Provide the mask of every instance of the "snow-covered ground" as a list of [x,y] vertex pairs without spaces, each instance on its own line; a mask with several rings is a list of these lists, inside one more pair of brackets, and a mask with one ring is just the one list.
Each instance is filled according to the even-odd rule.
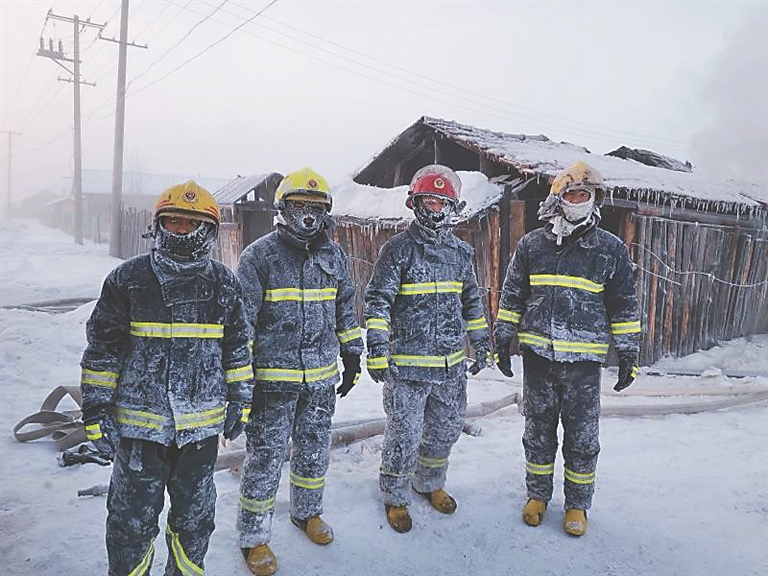
[[[287,467],[277,498],[272,547],[279,559],[278,575],[495,576],[514,574],[543,575],[764,575],[768,573],[768,407],[765,400],[735,407],[689,414],[603,417],[595,499],[588,534],[577,540],[562,532],[562,461],[558,459],[555,496],[542,526],[533,529],[522,524],[520,510],[525,501],[522,441],[523,420],[514,404],[478,420],[479,436],[463,435],[452,454],[447,487],[460,504],[455,516],[442,516],[418,498],[412,507],[414,526],[410,534],[397,534],[387,526],[377,484],[381,436],[333,449],[326,491],[324,518],[335,528],[336,540],[326,548],[314,545],[288,521]],[[79,359],[85,343],[84,326],[94,303],[60,314],[14,308],[0,309],[0,575],[106,574],[106,552],[104,543],[105,497],[77,497],[78,490],[109,481],[110,468],[91,464],[61,468],[53,444],[46,440],[21,445],[10,432],[17,421],[36,410],[49,391],[59,384],[79,384]],[[768,334],[732,341],[685,358],[664,360],[652,371],[644,368],[637,382],[621,396],[609,390],[616,378],[616,369],[604,369],[604,410],[608,413],[629,407],[639,415],[661,410],[678,411],[768,390]],[[0,225],[0,301],[4,307],[55,299],[97,297],[103,277],[120,261],[109,257],[107,246],[75,245],[70,237],[25,219]],[[249,575],[238,549],[235,524],[239,478],[226,469],[217,473],[217,525],[205,565],[210,576]],[[337,404],[336,423],[382,417],[380,387],[364,373],[355,389]],[[496,371],[486,371],[469,383],[470,406],[520,392],[522,369],[515,363],[516,378],[507,381]],[[167,554],[160,537],[152,573],[161,574]],[[760,376],[730,379],[726,374],[734,368]],[[700,373],[693,377],[673,376],[676,367]]]

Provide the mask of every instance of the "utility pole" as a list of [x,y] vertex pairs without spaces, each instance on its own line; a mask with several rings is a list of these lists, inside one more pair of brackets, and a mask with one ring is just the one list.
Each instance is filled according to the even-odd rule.
[[[77,244],[83,244],[83,238],[82,177],[81,123],[80,84],[95,86],[95,84],[82,81],[80,77],[79,36],[81,28],[92,27],[102,30],[105,25],[91,23],[89,19],[81,22],[76,14],[73,18],[56,15],[49,9],[46,18],[74,23],[74,47],[72,59],[66,58],[63,51],[62,42],[58,41],[58,51],[54,51],[53,40],[49,40],[49,50],[45,50],[43,39],[40,39],[40,49],[37,55],[49,58],[73,75],[73,79],[65,79],[59,78],[59,80],[74,83],[74,169],[73,190],[75,201],[74,228],[74,239]],[[60,61],[66,61],[73,62],[73,71],[68,70]]]
[[12,196],[11,192],[12,178],[11,173],[12,151],[12,135],[21,135],[21,133],[10,131],[2,131],[1,133],[8,135],[8,151],[7,174],[7,211],[6,218],[10,219],[11,215],[11,202]]
[[[127,47],[129,0],[122,0],[121,7],[121,18],[120,37],[119,41],[102,37],[100,32],[99,37],[105,40],[119,43],[119,52],[115,122],[112,182],[111,209],[110,243],[109,250],[110,255],[118,258],[122,257],[121,251],[122,237],[122,192],[124,141],[125,115],[126,74],[127,64]],[[146,48],[148,47],[130,43],[131,46]]]

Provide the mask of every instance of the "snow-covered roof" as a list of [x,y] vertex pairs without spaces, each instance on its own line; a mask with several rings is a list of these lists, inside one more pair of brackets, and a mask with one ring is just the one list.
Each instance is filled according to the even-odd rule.
[[[382,222],[395,223],[408,221],[414,218],[413,212],[405,206],[408,185],[391,188],[382,188],[359,184],[350,180],[337,186],[334,190],[333,215],[369,220],[373,219]],[[457,172],[462,182],[461,200],[467,202],[459,217],[460,221],[466,220],[490,207],[501,198],[502,188],[491,182],[481,172]]]
[[239,176],[214,191],[213,196],[221,206],[230,206],[243,198],[252,191],[257,190],[277,187],[283,176],[276,172],[270,172],[248,176]]
[[424,116],[394,139],[365,167],[358,171],[359,176],[378,160],[401,153],[404,146],[415,145],[417,138],[414,132],[425,128],[440,134],[461,145],[511,167],[524,175],[553,177],[560,171],[578,161],[583,161],[599,171],[612,192],[624,191],[628,198],[655,203],[685,203],[704,210],[731,209],[739,212],[768,208],[768,186],[749,182],[721,179],[693,172],[676,171],[648,165],[632,160],[592,153],[584,147],[565,142],[555,142],[543,135],[513,134],[488,130],[447,120]]

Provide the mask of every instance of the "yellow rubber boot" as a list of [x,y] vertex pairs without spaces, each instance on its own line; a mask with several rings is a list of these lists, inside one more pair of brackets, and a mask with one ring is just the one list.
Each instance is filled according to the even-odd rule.
[[425,494],[428,498],[433,508],[442,513],[447,514],[453,514],[457,508],[457,504],[454,498],[450,496],[447,492],[442,489],[438,489],[428,494]]
[[386,515],[389,524],[397,533],[405,533],[411,530],[412,526],[412,520],[407,507],[405,506],[395,506],[385,505]]
[[334,538],[333,529],[318,516],[313,516],[306,520],[301,520],[291,516],[291,522],[305,532],[311,541],[317,544],[324,545],[331,543]]
[[252,573],[257,576],[269,576],[275,573],[277,569],[277,559],[267,544],[261,544],[250,549],[247,558],[247,566]]
[[577,537],[581,536],[587,531],[588,524],[585,510],[577,509],[569,509],[565,511],[564,522],[564,529],[569,534]]
[[522,517],[525,523],[530,526],[539,526],[541,523],[548,504],[543,501],[530,498],[525,505],[522,511]]

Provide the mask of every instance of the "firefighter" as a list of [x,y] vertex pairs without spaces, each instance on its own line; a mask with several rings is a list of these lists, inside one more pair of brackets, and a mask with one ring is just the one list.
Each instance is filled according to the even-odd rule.
[[[325,179],[308,167],[286,175],[276,190],[274,204],[278,211],[276,230],[256,240],[243,251],[235,271],[242,284],[249,316],[256,333],[253,352],[256,383],[253,404],[256,415],[246,428],[247,452],[240,488],[238,526],[240,546],[251,573],[262,576],[275,573],[278,561],[269,546],[276,494],[290,437],[290,519],[315,544],[328,545],[334,538],[333,529],[322,519],[323,495],[330,456],[331,419],[335,411],[336,392],[343,398],[356,383],[361,371],[360,358],[363,351],[362,334],[355,315],[355,289],[348,272],[346,254],[330,237],[332,199],[331,190]],[[340,354],[343,364],[342,384],[334,391],[339,378],[337,359]]]
[[407,229],[390,239],[381,249],[366,293],[367,369],[373,379],[383,383],[383,405],[387,417],[379,480],[388,523],[397,532],[406,533],[413,525],[408,509],[411,502],[411,487],[424,496],[437,511],[447,514],[455,513],[457,502],[444,490],[449,455],[462,430],[467,403],[467,382],[463,339],[467,334],[475,350],[476,361],[469,370],[474,374],[492,363],[490,336],[473,266],[473,249],[451,232],[451,219],[462,207],[459,203],[461,181],[453,171],[442,165],[429,165],[416,172],[409,187],[406,204],[417,216]]
[[523,355],[523,412],[526,420],[523,439],[526,461],[526,482],[528,498],[522,513],[524,522],[532,527],[540,525],[553,491],[554,465],[558,446],[557,431],[560,420],[563,426],[564,491],[565,503],[564,528],[569,535],[582,536],[587,528],[587,511],[592,503],[597,459],[600,448],[598,435],[602,365],[612,339],[619,358],[619,375],[614,390],[621,391],[630,385],[637,374],[640,327],[634,276],[627,248],[620,239],[599,227],[601,204],[605,194],[603,181],[598,172],[581,161],[559,173],[553,181],[549,195],[539,208],[538,216],[546,225],[522,236],[508,267],[503,285],[494,332],[499,369],[508,377],[512,377],[510,353],[512,339],[516,333]]
[[171,501],[165,536],[169,552],[165,575],[203,574],[204,562],[214,524],[216,494],[213,475],[220,433],[231,440],[242,432],[250,409],[253,381],[249,340],[251,335],[240,285],[232,271],[209,256],[220,225],[220,210],[210,193],[192,181],[166,189],[157,200],[149,233],[154,245],[151,251],[120,264],[106,277],[100,297],[86,325],[88,344],[82,358],[83,419],[87,436],[101,452],[115,459],[107,501],[106,538],[110,576],[148,575],[153,560],[155,540],[167,490]]

